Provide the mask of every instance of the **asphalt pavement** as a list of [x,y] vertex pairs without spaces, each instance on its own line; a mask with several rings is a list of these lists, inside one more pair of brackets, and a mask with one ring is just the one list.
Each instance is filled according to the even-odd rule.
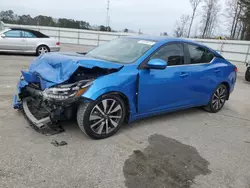
[[[158,187],[175,188],[189,187],[196,188],[250,188],[250,84],[243,80],[245,68],[242,64],[237,64],[239,71],[236,87],[222,111],[216,114],[212,114],[197,108],[176,112],[137,121],[129,125],[125,125],[118,133],[108,139],[100,140],[93,140],[81,133],[75,121],[66,122],[62,124],[66,131],[60,134],[49,136],[42,135],[31,128],[29,124],[22,114],[12,108],[12,95],[15,91],[15,87],[20,75],[20,69],[27,69],[30,63],[36,57],[29,55],[0,54],[0,188],[62,188],[126,188],[154,188]],[[91,49],[83,46],[62,45],[62,51],[85,51]],[[64,141],[68,144],[56,147],[50,142],[55,141],[59,142]]]

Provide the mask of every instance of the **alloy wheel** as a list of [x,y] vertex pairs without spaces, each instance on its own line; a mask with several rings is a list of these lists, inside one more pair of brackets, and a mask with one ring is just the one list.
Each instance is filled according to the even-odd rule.
[[212,107],[216,110],[218,110],[222,108],[225,103],[227,95],[227,88],[223,85],[222,85],[218,88],[217,89],[212,98]]
[[97,134],[101,135],[102,134],[108,134],[115,130],[116,128],[119,124],[123,116],[123,111],[122,107],[120,103],[114,99],[104,99],[94,106],[90,114],[89,119],[89,123],[91,130]]
[[44,46],[41,46],[38,50],[39,55],[46,53],[48,53],[48,48]]

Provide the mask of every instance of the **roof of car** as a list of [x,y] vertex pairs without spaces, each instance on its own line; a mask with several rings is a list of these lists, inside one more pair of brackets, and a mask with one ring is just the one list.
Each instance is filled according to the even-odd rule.
[[137,39],[142,40],[148,40],[158,42],[173,42],[177,41],[182,42],[186,42],[197,45],[202,46],[208,49],[213,52],[216,56],[221,57],[222,57],[219,53],[207,46],[203,44],[196,42],[192,40],[189,40],[182,38],[169,37],[163,36],[158,36],[142,35],[136,35],[134,36],[127,36],[127,38]]
[[50,38],[48,36],[36,30],[34,30],[23,28],[12,27],[8,29],[15,30],[20,30],[29,32],[35,35],[36,37],[41,38]]
[[157,42],[164,42],[164,41],[166,42],[175,41],[190,42],[196,44],[203,45],[201,44],[200,44],[194,41],[181,38],[169,37],[163,36],[159,36],[143,35],[138,35],[134,36],[127,36],[127,38],[131,38],[143,40],[149,40]]
[[21,28],[15,27],[10,27],[9,29],[14,30],[18,30],[29,31],[31,32],[36,31],[34,30],[23,28],[19,27]]
[[145,40],[158,41],[156,42],[169,39],[170,37],[161,36],[157,36],[145,35],[134,35],[132,36],[127,36],[127,38],[131,38]]

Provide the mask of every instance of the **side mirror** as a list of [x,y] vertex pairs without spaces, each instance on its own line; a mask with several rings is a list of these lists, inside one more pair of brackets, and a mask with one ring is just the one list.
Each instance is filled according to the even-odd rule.
[[1,34],[1,37],[4,38],[7,36],[5,34]]
[[167,62],[163,61],[165,60],[159,59],[154,59],[150,60],[147,64],[147,67],[150,69],[157,69],[162,70],[166,68],[167,66]]

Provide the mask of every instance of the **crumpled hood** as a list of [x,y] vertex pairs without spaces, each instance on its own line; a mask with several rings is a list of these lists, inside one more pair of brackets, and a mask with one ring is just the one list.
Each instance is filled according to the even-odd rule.
[[36,81],[40,81],[42,89],[50,87],[54,85],[62,83],[68,80],[71,76],[78,68],[78,67],[82,67],[91,69],[95,67],[106,69],[122,69],[123,65],[92,58],[86,57],[82,55],[75,53],[49,53],[38,57],[37,59],[33,61],[29,68],[29,73],[22,72],[24,78],[27,82]]

